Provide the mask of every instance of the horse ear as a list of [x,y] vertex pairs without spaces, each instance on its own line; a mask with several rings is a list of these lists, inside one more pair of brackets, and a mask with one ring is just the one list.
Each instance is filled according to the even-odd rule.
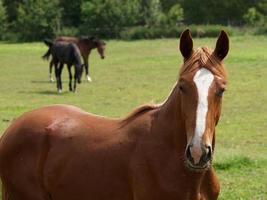
[[183,31],[180,37],[180,51],[184,58],[186,59],[190,57],[193,51],[193,41],[191,35],[191,33],[189,29],[188,29],[184,31]]
[[228,36],[226,32],[222,30],[220,33],[220,34],[216,43],[216,48],[215,46],[214,54],[221,60],[223,60],[226,56],[229,50],[229,40]]

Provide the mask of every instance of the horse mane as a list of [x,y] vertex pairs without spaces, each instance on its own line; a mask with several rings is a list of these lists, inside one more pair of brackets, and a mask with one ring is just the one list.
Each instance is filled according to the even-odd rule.
[[[187,59],[183,65],[180,70],[180,76],[184,74],[189,73],[196,70],[196,68],[203,67],[209,70],[215,75],[221,75],[225,77],[227,77],[226,69],[225,68],[222,61],[215,55],[214,54],[212,50],[207,47],[200,47],[194,51],[189,59]],[[198,65],[195,65],[195,63],[198,63]]]
[[102,40],[100,39],[96,36],[82,36],[79,38],[80,40],[89,41],[99,45],[106,45],[106,43]]
[[131,121],[135,119],[139,116],[145,113],[155,109],[159,107],[159,105],[155,104],[145,104],[138,107],[130,113],[125,117],[122,120],[122,124],[126,124]]
[[80,36],[79,39],[82,40],[93,41],[91,42],[95,41],[98,41],[99,39],[95,36]]

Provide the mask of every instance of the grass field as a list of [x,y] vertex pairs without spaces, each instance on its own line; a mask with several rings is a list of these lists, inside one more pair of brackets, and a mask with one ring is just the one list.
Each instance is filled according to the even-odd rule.
[[[182,61],[178,48],[178,39],[162,39],[160,40],[150,40],[126,42],[120,41],[108,41],[106,60],[101,60],[95,50],[90,59],[92,79],[92,83],[83,82],[78,88],[78,92],[75,94],[68,92],[67,75],[67,69],[64,70],[63,83],[63,91],[62,95],[57,95],[55,83],[48,83],[48,63],[42,60],[41,55],[47,50],[43,43],[21,44],[0,44],[0,132],[2,133],[12,120],[24,112],[44,105],[57,103],[72,104],[94,113],[114,117],[125,115],[135,107],[146,102],[161,102],[166,98],[177,78],[178,71]],[[217,129],[217,140],[214,164],[221,183],[220,200],[267,200],[267,48],[267,37],[262,36],[258,37],[244,36],[231,38],[231,47],[229,55],[225,61],[229,74],[229,84],[224,99],[223,113]],[[212,48],[217,40],[211,38],[195,39],[194,46],[206,45]]]

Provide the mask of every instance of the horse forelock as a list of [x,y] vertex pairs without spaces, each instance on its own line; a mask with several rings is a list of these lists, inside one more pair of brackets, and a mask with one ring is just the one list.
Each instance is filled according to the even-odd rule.
[[201,68],[205,68],[210,71],[215,75],[220,76],[227,78],[227,73],[222,61],[214,55],[213,51],[207,47],[200,47],[193,52],[190,58],[186,60],[180,70],[180,76],[182,75],[196,71],[196,69]]

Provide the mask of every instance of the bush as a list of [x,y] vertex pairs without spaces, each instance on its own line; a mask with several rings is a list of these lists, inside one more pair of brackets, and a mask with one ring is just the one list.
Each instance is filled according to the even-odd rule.
[[6,11],[4,6],[3,5],[2,0],[0,0],[0,39],[3,39],[5,34],[6,28]]
[[63,27],[63,28],[55,34],[58,36],[77,36],[79,33],[79,29],[75,27]]
[[255,32],[255,34],[260,35],[267,35],[267,24],[266,24],[262,26],[259,26]]
[[225,30],[228,34],[232,35],[233,30],[232,27],[228,26],[216,25],[193,25],[189,27],[193,36],[196,37],[217,37],[221,30]]
[[60,10],[58,6],[59,4],[58,0],[23,0],[23,3],[20,4],[18,10],[18,18],[14,26],[15,32],[17,32],[20,40],[25,41],[35,41],[40,40],[46,37],[50,37],[50,38],[54,37],[56,33],[59,29],[60,24]]
[[169,23],[173,25],[177,24],[177,21],[179,21],[183,20],[183,8],[179,5],[181,4],[176,4],[172,6],[168,13],[168,19]]
[[204,26],[196,25],[192,25],[188,27],[186,26],[182,26],[150,27],[135,27],[129,28],[125,30],[120,33],[120,38],[123,39],[127,40],[138,39],[145,39],[166,38],[175,38],[179,37],[182,32],[183,31],[187,28],[189,28],[191,32],[193,37],[217,37],[218,35],[222,29],[228,32],[232,36],[233,32],[237,32],[234,28],[226,26],[214,25],[202,25]]
[[138,25],[143,25],[152,26],[159,25],[161,22],[162,17],[163,13],[161,11],[161,5],[159,0],[139,0],[139,6],[140,4],[139,11],[139,21]]
[[135,24],[138,18],[139,11],[139,7],[138,0],[106,0],[102,1],[96,0],[89,1],[83,2],[81,7],[82,17],[83,22],[81,26],[81,30],[82,34],[89,35],[98,34],[102,32],[102,34],[110,34],[110,37],[117,37],[120,31],[121,31],[121,27],[127,26],[131,26]]
[[126,40],[146,39],[148,39],[161,38],[161,32],[159,28],[157,28],[138,26],[139,27],[134,27],[128,28],[121,32],[120,34],[120,38]]
[[255,7],[250,7],[252,8],[249,8],[247,12],[243,17],[245,21],[248,25],[263,25],[265,20],[264,14],[263,16],[260,12],[259,13]]

